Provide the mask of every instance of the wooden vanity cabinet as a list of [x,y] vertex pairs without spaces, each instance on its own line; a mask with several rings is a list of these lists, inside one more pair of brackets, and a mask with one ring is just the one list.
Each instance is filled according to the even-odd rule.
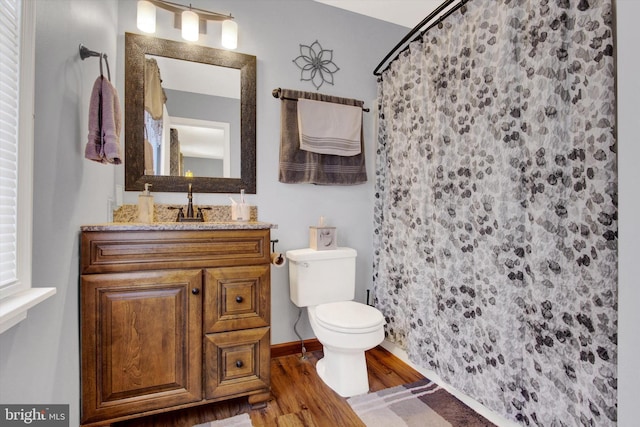
[[251,404],[261,404],[270,398],[270,288],[269,229],[244,229],[240,230],[154,231],[83,231],[81,241],[80,325],[81,329],[81,421],[83,425],[104,425],[119,420],[248,395]]

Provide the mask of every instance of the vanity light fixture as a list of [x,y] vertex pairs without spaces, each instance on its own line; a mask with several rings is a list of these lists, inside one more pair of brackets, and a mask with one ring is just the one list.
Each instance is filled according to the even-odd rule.
[[236,22],[232,20],[226,20],[222,22],[222,30],[221,43],[223,47],[230,49],[236,49],[237,45],[238,27]]
[[182,30],[182,36],[185,40],[192,41],[197,41],[200,34],[206,34],[207,21],[222,21],[222,26],[221,43],[223,47],[234,50],[237,46],[237,24],[231,14],[227,15],[175,3],[164,0],[138,0],[137,7],[137,28],[142,31],[148,33],[155,33],[156,7],[174,13],[174,27]]
[[181,32],[182,30],[182,38],[188,41],[197,41],[199,37],[199,18],[197,14],[191,10],[186,10],[181,13],[182,25]]
[[156,27],[156,9],[154,5],[150,1],[144,0],[139,0],[137,4],[137,28],[142,31],[146,33],[155,33]]

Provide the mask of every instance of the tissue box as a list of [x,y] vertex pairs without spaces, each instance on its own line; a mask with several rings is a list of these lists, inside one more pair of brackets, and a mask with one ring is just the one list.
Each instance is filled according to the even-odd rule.
[[337,232],[335,227],[320,227],[313,226],[309,227],[309,239],[310,245],[309,243],[310,248],[318,251],[323,250],[331,250],[337,248]]

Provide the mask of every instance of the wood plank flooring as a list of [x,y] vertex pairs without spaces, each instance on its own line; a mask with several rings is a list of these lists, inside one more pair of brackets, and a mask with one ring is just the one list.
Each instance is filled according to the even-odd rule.
[[[273,398],[264,409],[251,410],[246,398],[241,398],[228,401],[115,423],[111,427],[190,427],[196,424],[226,418],[243,413],[249,413],[254,427],[359,427],[364,425],[351,409],[347,401],[325,385],[316,373],[315,365],[322,356],[322,350],[307,352],[307,359],[302,359],[300,354],[273,358],[271,364],[271,381]],[[370,390],[375,391],[420,380],[423,376],[380,346],[366,352]]]

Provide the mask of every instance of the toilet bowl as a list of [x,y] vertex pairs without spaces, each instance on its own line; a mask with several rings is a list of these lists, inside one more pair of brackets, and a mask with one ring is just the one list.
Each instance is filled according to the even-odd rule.
[[289,261],[290,298],[297,307],[307,307],[308,316],[312,330],[323,347],[324,357],[316,364],[316,369],[321,379],[331,388],[341,396],[348,397],[369,392],[365,352],[383,342],[385,321],[381,312],[373,307],[353,301],[355,293],[355,266],[356,250],[349,248],[321,251],[306,248],[286,252]]
[[352,301],[344,301],[308,307],[308,315],[311,326],[318,340],[323,346],[324,357],[316,364],[317,373],[324,382],[341,396],[346,397],[367,393],[369,389],[365,352],[381,343],[384,338],[384,320],[382,314],[375,308]]

